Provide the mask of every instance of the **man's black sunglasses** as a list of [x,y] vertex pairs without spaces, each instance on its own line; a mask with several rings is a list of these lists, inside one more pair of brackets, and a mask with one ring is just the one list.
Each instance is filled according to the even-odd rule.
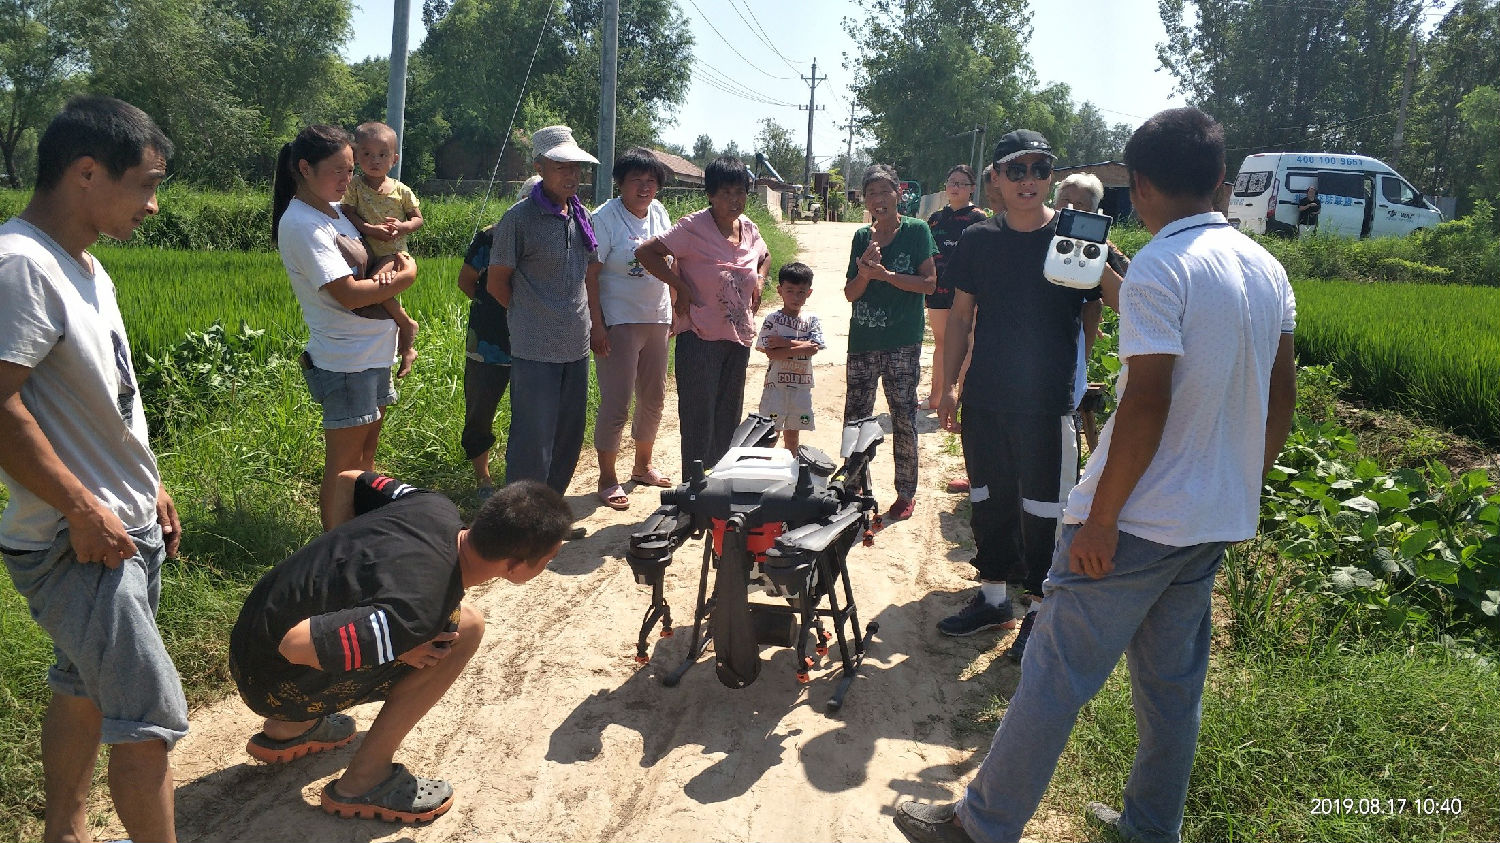
[[[1020,182],[1026,178],[1028,170],[1027,165],[1017,162],[1012,162],[1005,165],[1003,171],[1006,178],[1012,182]],[[1054,169],[1049,161],[1039,161],[1030,164],[1030,175],[1037,180],[1044,180],[1049,179]]]

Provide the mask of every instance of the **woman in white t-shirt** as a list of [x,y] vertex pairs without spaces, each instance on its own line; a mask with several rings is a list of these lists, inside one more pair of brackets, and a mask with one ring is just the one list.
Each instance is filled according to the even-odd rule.
[[397,328],[380,306],[411,286],[416,276],[415,265],[403,258],[371,279],[364,276],[369,257],[357,228],[343,215],[340,204],[355,171],[351,137],[342,128],[315,124],[304,129],[279,152],[273,188],[272,233],[309,330],[309,341],[300,361],[313,400],[321,405],[325,438],[325,460],[319,507],[326,530],[333,508],[334,481],[343,470],[371,470],[383,419],[383,408],[396,400],[390,372],[396,350]]
[[618,480],[615,465],[633,396],[635,409],[632,437],[636,446],[631,480],[640,485],[667,487],[673,482],[650,463],[663,408],[672,307],[667,285],[644,270],[634,255],[640,244],[671,229],[669,214],[655,196],[669,175],[667,169],[651,151],[637,146],[627,150],[614,163],[612,174],[620,196],[604,203],[592,215],[598,244],[597,261],[590,264],[585,278],[592,321],[590,336],[595,359],[600,398],[594,436],[599,468],[598,496],[604,504],[620,511],[629,507],[629,498]]

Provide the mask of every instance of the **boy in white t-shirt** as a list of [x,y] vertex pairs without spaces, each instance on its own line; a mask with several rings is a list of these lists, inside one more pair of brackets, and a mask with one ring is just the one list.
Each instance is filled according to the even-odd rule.
[[796,262],[782,266],[778,274],[778,293],[782,300],[782,307],[767,316],[756,339],[755,349],[767,355],[769,360],[759,412],[772,418],[783,435],[785,447],[795,452],[799,446],[800,430],[814,430],[812,355],[826,347],[818,317],[802,310],[811,291],[813,272],[804,263]]

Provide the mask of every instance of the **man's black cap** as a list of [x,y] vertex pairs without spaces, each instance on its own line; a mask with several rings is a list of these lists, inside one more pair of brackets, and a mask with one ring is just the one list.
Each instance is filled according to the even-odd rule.
[[1030,154],[1042,154],[1055,159],[1055,155],[1046,138],[1038,132],[1021,128],[1004,135],[998,142],[992,159],[995,164],[1002,164],[1020,156]]

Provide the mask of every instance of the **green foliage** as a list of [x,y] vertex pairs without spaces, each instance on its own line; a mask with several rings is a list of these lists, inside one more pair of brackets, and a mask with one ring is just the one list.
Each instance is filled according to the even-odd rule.
[[[516,129],[532,129],[555,123],[569,124],[585,149],[597,144],[602,7],[600,0],[582,0],[559,5],[549,21],[539,21],[537,4],[524,0],[436,0],[423,5],[428,34],[413,60],[422,72],[408,88],[409,107],[418,117],[411,124],[432,129],[408,138],[408,155],[435,157],[440,177],[473,177],[480,168],[486,175],[499,153],[524,81],[526,94],[516,119]],[[684,16],[671,0],[640,0],[620,5],[616,149],[652,142],[664,116],[687,96],[693,38]],[[532,66],[532,50],[543,24],[548,29]],[[525,143],[523,135],[508,139],[513,148]],[[458,154],[446,167],[442,154]],[[462,149],[443,149],[449,142]]]
[[1297,394],[1295,411],[1298,416],[1313,422],[1334,421],[1337,400],[1348,387],[1347,383],[1338,377],[1332,365],[1311,365],[1297,367]]
[[304,123],[336,119],[346,110],[337,103],[348,96],[349,71],[336,52],[348,35],[352,9],[347,0],[134,0],[105,6],[109,9],[91,18],[82,38],[87,51],[75,58],[89,67],[89,90],[126,99],[151,115],[178,147],[171,170],[197,184],[226,187],[269,180],[278,147]]
[[1495,202],[1500,201],[1495,192],[1484,193],[1474,190],[1482,181],[1479,168],[1496,160],[1498,133],[1492,130],[1486,133],[1468,124],[1459,108],[1466,97],[1481,86],[1492,85],[1500,76],[1500,5],[1491,0],[1458,0],[1444,16],[1421,49],[1422,60],[1412,94],[1405,144],[1399,161],[1392,164],[1435,194],[1457,197],[1461,214],[1469,212],[1471,192]]
[[802,183],[805,164],[805,148],[794,139],[790,131],[772,118],[764,118],[758,122],[760,127],[755,138],[755,151],[765,155],[772,167],[787,183]]
[[1298,302],[1297,344],[1299,353],[1307,362],[1333,364],[1341,377],[1348,380],[1352,392],[1377,405],[1406,410],[1487,442],[1500,442],[1500,405],[1494,397],[1500,393],[1500,328],[1492,317],[1500,303],[1500,289],[1406,284],[1374,285],[1342,281],[1301,280],[1293,282]]
[[[1168,39],[1157,51],[1164,67],[1172,73],[1189,102],[1207,111],[1224,125],[1227,146],[1237,154],[1265,149],[1323,149],[1385,155],[1397,119],[1391,104],[1399,100],[1408,47],[1423,4],[1420,0],[1330,0],[1319,4],[1217,3],[1194,0],[1163,0],[1158,4]],[[1229,167],[1237,167],[1240,158],[1232,155]]]
[[1417,231],[1408,236],[1361,239],[1313,235],[1292,240],[1278,237],[1259,238],[1261,243],[1277,257],[1292,278],[1335,279],[1500,286],[1500,237],[1496,237],[1494,212],[1489,202],[1477,201],[1469,216],[1441,223],[1433,229]]
[[[842,24],[857,46],[849,61],[856,78],[852,90],[859,106],[870,116],[860,119],[861,128],[875,137],[874,160],[895,165],[903,177],[936,186],[952,163],[969,161],[973,138],[966,131],[976,126],[1016,126],[1035,81],[1024,46],[1030,39],[1030,14],[1023,0],[860,0],[858,17],[846,17]],[[964,123],[955,125],[956,115],[963,115]]]
[[[1236,639],[1242,646],[1324,639],[1340,629],[1351,637],[1434,635],[1465,640],[1485,651],[1500,645],[1500,499],[1483,470],[1456,476],[1436,462],[1423,471],[1401,470],[1389,473],[1358,455],[1353,434],[1334,423],[1297,420],[1284,451],[1268,477],[1259,538],[1230,568],[1240,587],[1230,591]],[[1286,633],[1305,624],[1300,635],[1264,635],[1267,625]],[[1259,563],[1273,554],[1279,561],[1266,568]],[[1273,614],[1281,621],[1267,624]]]
[[78,71],[76,38],[87,11],[83,3],[71,0],[0,0],[0,110],[6,117],[0,124],[0,176],[10,187],[19,187],[23,174],[28,177],[34,175],[34,162],[20,154],[32,148],[49,120],[76,84],[74,76]]
[[1470,147],[1480,151],[1481,156],[1476,168],[1476,176],[1469,188],[1469,197],[1474,201],[1500,202],[1500,163],[1497,163],[1495,154],[1500,148],[1496,141],[1500,136],[1500,91],[1490,84],[1476,88],[1464,96],[1458,106],[1462,121],[1464,139]]
[[258,354],[266,330],[250,328],[248,323],[241,319],[238,331],[227,331],[218,321],[202,332],[193,331],[158,356],[146,353],[136,368],[149,427],[163,433],[157,436],[157,446],[171,447],[170,432],[185,425],[186,420],[211,415],[225,402],[233,401],[237,393],[248,385],[262,366],[278,364],[278,355]]
[[[266,190],[243,188],[226,191],[204,190],[174,183],[159,191],[159,213],[148,218],[124,246],[196,252],[261,252],[274,250],[270,240],[270,196]],[[493,195],[486,201],[482,196],[443,196],[421,197],[425,225],[409,238],[410,251],[417,257],[463,256],[475,232],[499,219],[512,202],[512,198]],[[30,192],[0,189],[0,219],[7,219],[23,210]],[[232,267],[251,259],[245,255],[226,255],[217,259]],[[168,255],[162,260],[168,264],[184,259]]]

